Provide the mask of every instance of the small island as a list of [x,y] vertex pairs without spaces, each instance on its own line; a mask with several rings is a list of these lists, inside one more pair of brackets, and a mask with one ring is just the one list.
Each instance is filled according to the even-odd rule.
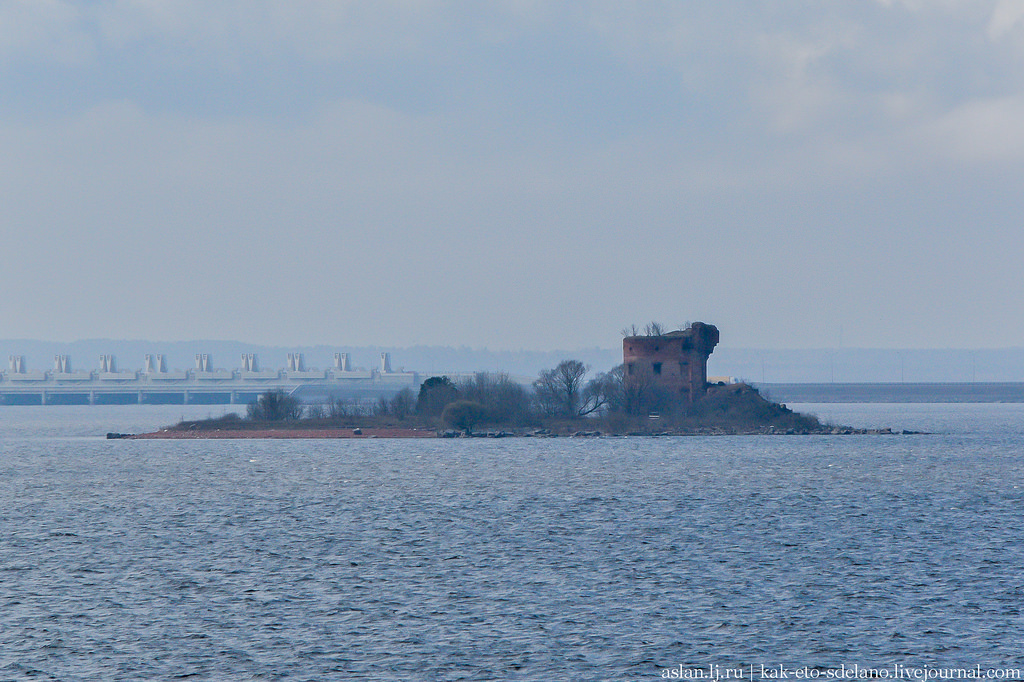
[[305,405],[281,391],[270,391],[248,406],[245,418],[232,413],[218,418],[183,422],[148,435],[110,433],[107,438],[361,438],[607,436],[890,433],[890,429],[870,430],[822,424],[815,416],[797,413],[762,396],[757,389],[745,383],[708,382],[707,359],[719,341],[719,330],[713,325],[697,322],[667,333],[662,326],[651,322],[642,332],[634,327],[623,332],[623,364],[587,380],[588,368],[578,360],[568,359],[540,373],[529,387],[502,373],[479,373],[456,383],[446,376],[431,377],[420,385],[418,394],[407,388],[370,406],[336,399],[324,404]]

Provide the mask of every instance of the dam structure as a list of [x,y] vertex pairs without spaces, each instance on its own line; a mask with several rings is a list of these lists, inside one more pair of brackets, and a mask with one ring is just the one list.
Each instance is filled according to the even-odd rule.
[[[303,353],[288,353],[286,366],[278,369],[262,369],[257,353],[241,354],[239,368],[217,369],[208,353],[195,354],[195,367],[187,370],[168,370],[165,356],[145,354],[142,368],[137,370],[120,370],[114,355],[100,355],[96,369],[74,370],[69,355],[55,355],[52,371],[29,370],[24,356],[10,355],[7,371],[0,373],[0,405],[102,404],[246,404],[269,391],[280,390],[308,402],[338,398],[362,400],[390,396],[407,387],[415,391],[431,374],[392,370],[390,353],[381,353],[379,366],[369,369],[351,367],[349,353],[334,353],[333,367],[323,370],[306,367]],[[454,379],[462,373],[441,373]]]

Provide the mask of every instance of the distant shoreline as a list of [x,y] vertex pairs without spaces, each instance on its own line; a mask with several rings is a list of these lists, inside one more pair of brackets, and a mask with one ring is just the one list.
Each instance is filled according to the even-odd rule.
[[1024,403],[1024,382],[958,382],[936,383],[931,382],[901,383],[767,383],[752,383],[769,399],[783,403]]

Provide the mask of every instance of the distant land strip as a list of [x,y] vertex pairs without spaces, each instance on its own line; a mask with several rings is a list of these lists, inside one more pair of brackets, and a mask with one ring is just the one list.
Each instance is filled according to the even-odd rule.
[[946,383],[761,383],[755,385],[766,398],[782,403],[1024,403],[1024,382],[950,382]]

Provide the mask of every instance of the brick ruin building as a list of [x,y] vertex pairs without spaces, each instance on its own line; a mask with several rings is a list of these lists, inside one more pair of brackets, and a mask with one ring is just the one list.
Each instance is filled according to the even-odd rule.
[[623,361],[626,380],[639,380],[643,377],[650,377],[654,385],[676,395],[686,404],[691,404],[705,395],[707,382],[707,359],[719,341],[719,330],[713,325],[697,322],[684,329],[657,336],[629,336],[623,339]]

